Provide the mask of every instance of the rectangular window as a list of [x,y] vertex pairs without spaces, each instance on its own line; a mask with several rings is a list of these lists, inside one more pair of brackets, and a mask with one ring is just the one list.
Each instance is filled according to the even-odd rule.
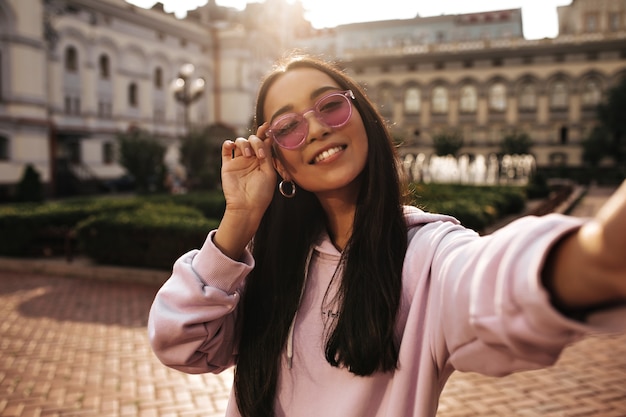
[[81,146],[79,140],[74,140],[76,141],[72,141],[67,144],[67,152],[69,161],[73,164],[80,164],[81,162]]
[[7,161],[10,159],[9,144],[9,139],[5,137],[1,136],[0,137],[0,161]]
[[113,143],[108,142],[103,144],[103,160],[104,164],[112,164],[114,161],[114,148]]
[[621,14],[618,12],[613,12],[609,14],[609,31],[617,31],[621,29]]
[[0,50],[0,102],[4,101],[3,100],[3,77],[3,65],[2,54]]
[[592,13],[587,13],[585,16],[585,31],[588,32],[593,33],[597,31],[598,29],[598,13],[596,12],[590,12]]
[[111,118],[111,109],[112,107],[110,102],[104,100],[100,100],[98,104],[98,116],[101,118]]
[[65,96],[64,106],[64,110],[65,114],[69,114],[68,115],[72,113],[72,98],[69,96]]
[[165,121],[165,111],[164,109],[159,107],[155,107],[154,112],[154,117],[155,123],[164,123]]

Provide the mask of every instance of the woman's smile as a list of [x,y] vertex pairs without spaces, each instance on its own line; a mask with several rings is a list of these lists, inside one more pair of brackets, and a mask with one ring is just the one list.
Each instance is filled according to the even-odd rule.
[[347,145],[339,145],[323,151],[318,154],[309,164],[315,164],[323,162],[329,162],[334,160],[340,157],[340,153],[344,151],[347,147]]

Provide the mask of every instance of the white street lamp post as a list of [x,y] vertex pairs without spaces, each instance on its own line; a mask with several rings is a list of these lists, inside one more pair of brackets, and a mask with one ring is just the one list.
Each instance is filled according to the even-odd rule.
[[184,113],[184,123],[185,133],[189,133],[189,106],[201,97],[204,92],[205,86],[205,80],[202,78],[193,78],[195,68],[193,64],[187,63],[181,67],[178,74],[178,78],[174,80],[173,85],[174,97],[183,105]]

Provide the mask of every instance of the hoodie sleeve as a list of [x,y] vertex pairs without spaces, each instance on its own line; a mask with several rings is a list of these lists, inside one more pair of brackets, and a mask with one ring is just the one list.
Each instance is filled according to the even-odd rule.
[[470,371],[499,377],[520,370],[535,369],[552,365],[566,346],[588,334],[626,331],[626,309],[617,309],[590,316],[585,324],[564,317],[551,305],[548,294],[541,284],[541,274],[548,250],[563,236],[579,228],[584,220],[555,214],[541,217],[524,217],[488,236],[479,236],[474,232],[451,222],[429,223],[420,228],[409,247],[408,262],[414,267],[426,261],[430,267],[427,272],[429,285],[427,314],[430,327],[426,330],[432,343],[431,348],[440,367],[449,366],[461,371]]
[[213,243],[212,238],[215,232],[211,231],[201,250],[194,250],[183,255],[175,262],[171,276],[156,294],[149,314],[148,333],[152,349],[162,363],[175,369],[188,373],[220,372],[234,364],[238,339],[237,322],[240,293],[244,280],[255,265],[250,252],[246,251],[241,261],[237,262],[224,255]]

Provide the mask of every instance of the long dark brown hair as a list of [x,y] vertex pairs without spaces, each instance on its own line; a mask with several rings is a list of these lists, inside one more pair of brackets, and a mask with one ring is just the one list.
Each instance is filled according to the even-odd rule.
[[[407,245],[406,225],[402,212],[404,189],[401,181],[398,160],[391,136],[382,118],[361,87],[331,63],[311,57],[292,56],[278,66],[262,83],[257,97],[255,123],[258,127],[266,120],[263,110],[267,92],[277,78],[286,72],[299,68],[312,68],[326,73],[343,89],[352,90],[355,96],[353,103],[363,120],[368,139],[368,155],[362,178],[351,237],[342,255],[343,270],[338,288],[338,316],[333,328],[329,329],[325,347],[326,360],[333,366],[344,367],[356,375],[366,376],[376,372],[392,372],[397,367],[398,347],[394,335],[395,322],[400,302],[402,282],[401,273]],[[246,417],[274,417],[274,407],[281,357],[288,335],[290,325],[298,306],[305,273],[305,262],[311,246],[326,226],[326,216],[315,195],[300,188],[293,199],[281,197],[275,186],[275,194],[254,237],[252,249],[256,265],[247,281],[243,296],[243,319],[234,386],[237,403],[241,414]]]

